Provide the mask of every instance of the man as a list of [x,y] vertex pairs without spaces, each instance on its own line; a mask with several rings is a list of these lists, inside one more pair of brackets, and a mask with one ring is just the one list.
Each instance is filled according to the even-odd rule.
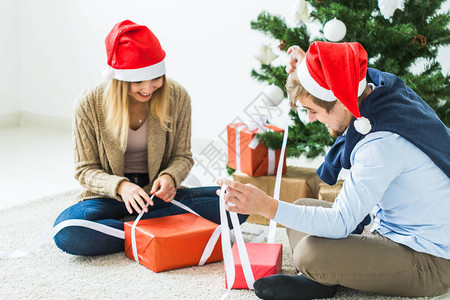
[[[450,131],[438,118],[434,111],[396,76],[373,69],[367,69],[367,53],[359,43],[337,43],[313,42],[306,54],[296,46],[287,51],[295,56],[287,68],[290,74],[286,86],[292,108],[307,109],[310,121],[318,120],[326,125],[331,135],[338,137],[318,171],[320,178],[330,184],[334,184],[342,167],[350,169],[350,173],[334,204],[314,199],[302,199],[293,204],[277,201],[255,187],[222,179],[219,184],[228,184],[226,197],[227,210],[248,214],[260,214],[286,226],[295,266],[300,271],[298,276],[276,275],[257,280],[254,285],[256,296],[265,299],[306,299],[334,297],[337,284],[359,290],[389,295],[408,296],[434,296],[446,293],[450,287]],[[370,212],[375,218],[369,235],[351,234]]]

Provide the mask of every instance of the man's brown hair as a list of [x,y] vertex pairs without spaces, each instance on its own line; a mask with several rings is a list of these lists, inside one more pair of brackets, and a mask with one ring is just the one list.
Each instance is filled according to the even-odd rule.
[[299,98],[304,97],[311,97],[312,101],[317,105],[325,109],[329,113],[335,105],[337,101],[332,101],[330,102],[322,100],[312,95],[303,87],[298,78],[296,70],[288,77],[286,84],[286,90],[289,96],[289,104],[292,110],[296,110],[297,106],[296,103]]
[[[298,109],[296,103],[299,98],[304,97],[311,97],[313,103],[325,109],[328,114],[332,110],[336,103],[336,101],[325,101],[318,98],[312,95],[303,87],[298,78],[296,70],[288,77],[286,84],[286,90],[289,96],[289,104],[292,110]],[[368,84],[364,91],[358,98],[358,105],[361,105],[362,101],[370,93],[371,89]]]

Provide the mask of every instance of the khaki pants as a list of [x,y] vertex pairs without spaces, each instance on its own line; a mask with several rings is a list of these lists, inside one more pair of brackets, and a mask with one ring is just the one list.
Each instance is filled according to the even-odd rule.
[[[376,232],[364,235],[351,235],[343,239],[331,239],[312,236],[291,229],[287,229],[288,236],[296,268],[307,277],[317,282],[327,285],[340,285],[358,290],[394,296],[435,296],[443,294],[450,290],[450,260],[415,251],[408,247],[394,242]],[[314,199],[300,199],[294,203],[298,205],[331,207],[332,203]]]

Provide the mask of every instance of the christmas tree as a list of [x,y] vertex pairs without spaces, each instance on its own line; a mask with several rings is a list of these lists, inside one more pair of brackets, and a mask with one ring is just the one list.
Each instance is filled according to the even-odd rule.
[[[297,45],[306,51],[312,41],[359,42],[366,49],[369,59],[368,67],[374,68],[397,75],[435,110],[440,119],[448,126],[450,125],[450,75],[442,73],[442,69],[436,58],[440,47],[450,44],[450,12],[438,12],[445,0],[430,0],[426,1],[412,0],[389,0],[369,1],[347,0],[299,0],[296,14],[297,26],[289,27],[283,17],[263,12],[251,23],[251,28],[259,31],[278,41],[280,50],[285,52],[290,46]],[[291,111],[290,115],[295,123],[289,129],[287,152],[288,157],[298,157],[302,155],[312,158],[325,153],[326,146],[332,145],[333,141],[324,125],[318,122],[310,123],[302,122],[296,113]],[[269,52],[268,59],[261,59],[261,69],[252,71],[252,77],[270,84],[274,84],[283,89],[288,75],[285,71],[285,66],[272,66],[271,62],[275,56],[268,48],[264,50]],[[279,148],[281,144],[281,137],[272,133],[265,133],[260,136],[268,147]],[[309,29],[319,22],[322,31],[313,37]],[[423,70],[416,71],[418,62],[422,63]]]

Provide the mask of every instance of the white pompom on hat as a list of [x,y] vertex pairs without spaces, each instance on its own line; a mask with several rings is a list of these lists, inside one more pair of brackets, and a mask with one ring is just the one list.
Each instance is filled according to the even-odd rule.
[[139,25],[129,20],[126,20],[116,24],[108,35],[105,40],[108,67],[102,73],[104,79],[109,80],[114,78],[118,80],[132,82],[144,81],[160,77],[166,73],[164,58],[166,54],[162,48],[158,39],[146,26]]
[[366,79],[368,54],[359,43],[355,42],[349,43],[313,42],[310,46],[304,58],[301,62],[296,71],[300,82],[307,91],[313,96],[322,100],[331,102],[337,100],[343,103],[353,116],[358,119],[354,123],[355,129],[362,134],[370,133],[371,127],[370,121],[366,118],[361,116],[358,105],[358,98],[365,90],[367,83]]
[[109,67],[105,68],[102,72],[102,75],[103,79],[108,80],[112,80],[114,78],[115,74],[115,70],[108,66]]

